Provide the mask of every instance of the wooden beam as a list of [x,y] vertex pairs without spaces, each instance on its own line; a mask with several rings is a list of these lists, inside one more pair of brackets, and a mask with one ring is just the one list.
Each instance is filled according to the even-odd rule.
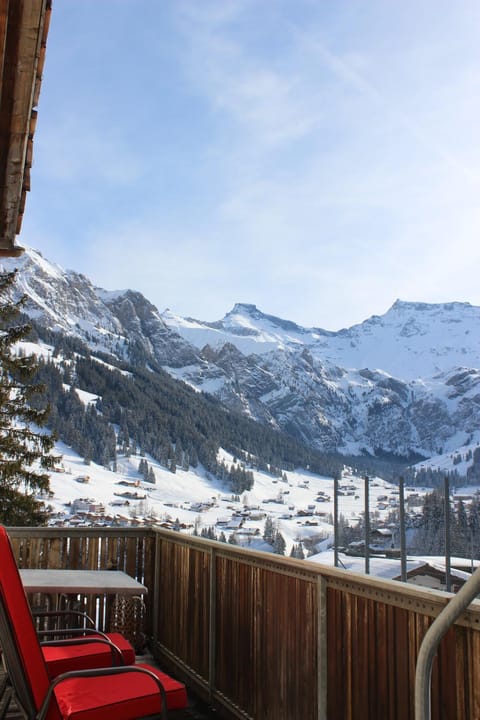
[[[18,257],[22,255],[25,249],[17,245],[12,247],[8,247],[7,249],[0,247],[0,257]],[[1,238],[0,242],[2,242]]]
[[10,249],[15,254],[15,236],[20,231],[25,203],[25,193],[30,187],[30,168],[32,160],[32,143],[36,117],[31,116],[34,103],[38,100],[51,4],[48,0],[16,0],[12,2],[0,0],[0,44],[2,40],[1,32],[4,26],[4,48],[1,81],[0,108],[0,249],[6,252]]
[[[0,0],[0,78],[3,78],[4,67],[4,63],[6,48],[7,29],[9,9],[9,0]],[[0,87],[0,99],[1,97],[1,89],[3,86],[3,81]]]

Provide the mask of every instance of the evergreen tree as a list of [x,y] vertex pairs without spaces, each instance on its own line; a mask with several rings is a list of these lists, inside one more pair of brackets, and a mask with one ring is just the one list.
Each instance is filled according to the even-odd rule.
[[40,401],[44,387],[32,381],[38,367],[35,356],[24,357],[14,353],[14,345],[29,334],[30,325],[17,323],[23,299],[15,302],[12,298],[12,287],[15,281],[16,272],[0,274],[0,521],[8,525],[37,525],[45,523],[44,504],[36,500],[35,493],[49,491],[49,477],[46,471],[54,466],[56,459],[51,453],[55,439],[50,435],[42,433],[33,428],[45,425],[48,413],[48,406]]
[[150,467],[148,472],[148,476],[147,481],[152,484],[155,484],[156,482],[156,477],[154,471],[152,467]]
[[454,522],[451,528],[451,536],[452,552],[457,555],[469,557],[467,556],[471,550],[471,540],[467,514],[465,506],[462,500],[459,500]]
[[192,446],[189,452],[189,462],[192,467],[196,468],[198,465],[198,456],[196,448]]
[[210,526],[207,528],[202,528],[200,535],[201,537],[213,540],[216,540],[217,538],[214,527]]
[[302,546],[302,545],[301,541],[298,545],[294,544],[293,545],[290,553],[290,557],[300,559],[305,559],[305,555]]
[[273,553],[281,555],[285,555],[286,543],[283,537],[278,530],[275,534],[273,546]]
[[147,461],[145,460],[143,467],[143,477],[144,481],[148,482],[150,468]]
[[425,496],[423,511],[423,522],[417,533],[416,542],[417,548],[427,554],[440,554],[444,552],[445,544],[444,534],[445,530],[444,511],[444,496],[437,489]]
[[180,468],[183,464],[183,450],[182,445],[180,440],[177,440],[175,448],[175,457],[176,465]]
[[275,530],[272,518],[268,516],[265,521],[263,536],[263,540],[267,543],[273,546],[275,538]]

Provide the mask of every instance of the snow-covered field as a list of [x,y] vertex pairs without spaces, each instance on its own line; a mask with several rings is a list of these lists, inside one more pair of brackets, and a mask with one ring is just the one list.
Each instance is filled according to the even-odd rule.
[[[55,512],[63,516],[67,524],[92,521],[72,512],[81,499],[89,499],[92,505],[102,505],[106,523],[148,520],[158,522],[178,523],[186,533],[213,527],[218,536],[222,530],[227,538],[234,532],[239,543],[257,549],[271,549],[262,539],[266,516],[270,516],[286,543],[286,554],[290,552],[292,545],[308,539],[315,539],[318,549],[327,548],[333,539],[333,479],[315,475],[302,469],[285,473],[287,480],[274,477],[267,473],[254,470],[253,489],[235,497],[229,489],[200,467],[186,471],[179,469],[174,474],[147,456],[146,460],[155,473],[156,484],[145,482],[137,470],[142,456],[118,457],[117,473],[92,463],[88,465],[66,445],[59,443],[56,450],[62,455],[61,471],[51,473],[51,489],[54,495],[48,500]],[[340,482],[339,512],[354,524],[364,509],[364,480],[346,469]],[[398,500],[398,489],[379,478],[370,478],[370,512],[377,511],[380,520],[385,517]],[[227,464],[233,463],[233,458],[224,452],[220,455]]]

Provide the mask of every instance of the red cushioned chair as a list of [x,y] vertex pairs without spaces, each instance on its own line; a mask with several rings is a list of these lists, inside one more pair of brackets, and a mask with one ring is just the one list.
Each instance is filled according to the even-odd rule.
[[160,717],[164,720],[168,717],[168,709],[186,708],[187,702],[185,686],[153,667],[145,664],[78,670],[61,674],[51,681],[26,595],[16,564],[9,538],[4,528],[0,526],[0,643],[2,647],[6,668],[18,702],[22,705],[28,720],[105,720],[110,717],[119,720],[134,720],[145,717]]

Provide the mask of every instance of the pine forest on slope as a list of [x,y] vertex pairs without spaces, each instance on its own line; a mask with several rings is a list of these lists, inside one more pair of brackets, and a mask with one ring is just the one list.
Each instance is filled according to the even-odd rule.
[[[332,475],[342,470],[343,462],[339,456],[328,456],[307,448],[296,440],[283,433],[226,409],[214,398],[197,392],[160,370],[153,371],[131,366],[114,367],[112,358],[92,356],[87,347],[56,334],[53,338],[54,344],[53,357],[49,359],[40,358],[39,381],[45,384],[51,409],[49,425],[63,441],[74,448],[83,457],[106,467],[115,466],[117,444],[124,453],[146,452],[174,472],[177,466],[187,469],[201,463],[206,470],[228,483],[233,492],[239,493],[251,487],[252,473],[240,466],[229,470],[217,460],[219,449],[223,448],[250,466],[280,476],[283,470],[301,466],[319,474]],[[77,388],[98,397],[97,403],[85,406],[77,393]],[[36,332],[45,336],[49,333],[35,324]]]

